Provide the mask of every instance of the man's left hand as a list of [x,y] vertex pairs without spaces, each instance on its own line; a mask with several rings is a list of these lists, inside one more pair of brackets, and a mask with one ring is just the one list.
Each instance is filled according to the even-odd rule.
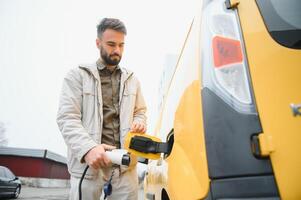
[[136,133],[145,133],[146,131],[146,127],[144,123],[138,122],[133,122],[132,127],[131,125],[131,130],[129,131]]

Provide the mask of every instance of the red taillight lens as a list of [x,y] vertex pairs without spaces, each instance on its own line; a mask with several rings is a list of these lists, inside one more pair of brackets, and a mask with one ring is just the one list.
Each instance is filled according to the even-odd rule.
[[213,47],[214,67],[218,68],[225,65],[235,63],[241,63],[243,60],[241,45],[239,40],[236,40],[222,37],[218,36],[214,36],[212,43]]

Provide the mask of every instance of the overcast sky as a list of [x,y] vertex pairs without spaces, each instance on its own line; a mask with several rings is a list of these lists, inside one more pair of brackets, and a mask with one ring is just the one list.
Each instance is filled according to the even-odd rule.
[[69,70],[81,63],[95,62],[100,54],[95,46],[96,26],[100,19],[107,17],[120,18],[126,25],[128,32],[125,43],[125,50],[121,65],[134,71],[140,80],[148,108],[148,133],[153,130],[157,115],[157,101],[159,80],[162,72],[165,58],[167,54],[175,54],[179,53],[194,14],[194,0],[123,0],[117,1],[89,0],[85,1],[65,0],[0,0],[0,122],[4,122],[6,129],[6,136],[9,146],[29,148],[47,149],[66,156],[66,147],[55,121],[60,90],[63,78]]

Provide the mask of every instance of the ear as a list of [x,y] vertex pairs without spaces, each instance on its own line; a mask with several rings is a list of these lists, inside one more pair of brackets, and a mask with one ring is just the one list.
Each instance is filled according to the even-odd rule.
[[100,49],[101,41],[99,38],[96,38],[96,45],[98,49]]

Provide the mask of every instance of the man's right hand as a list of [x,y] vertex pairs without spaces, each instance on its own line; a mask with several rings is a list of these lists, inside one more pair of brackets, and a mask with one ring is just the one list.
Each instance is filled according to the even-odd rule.
[[92,167],[97,170],[100,168],[105,167],[107,167],[111,165],[111,161],[107,157],[105,154],[106,149],[107,150],[111,150],[116,149],[116,147],[109,145],[104,144],[100,144],[91,149],[85,156],[84,158],[86,163],[91,167]]

